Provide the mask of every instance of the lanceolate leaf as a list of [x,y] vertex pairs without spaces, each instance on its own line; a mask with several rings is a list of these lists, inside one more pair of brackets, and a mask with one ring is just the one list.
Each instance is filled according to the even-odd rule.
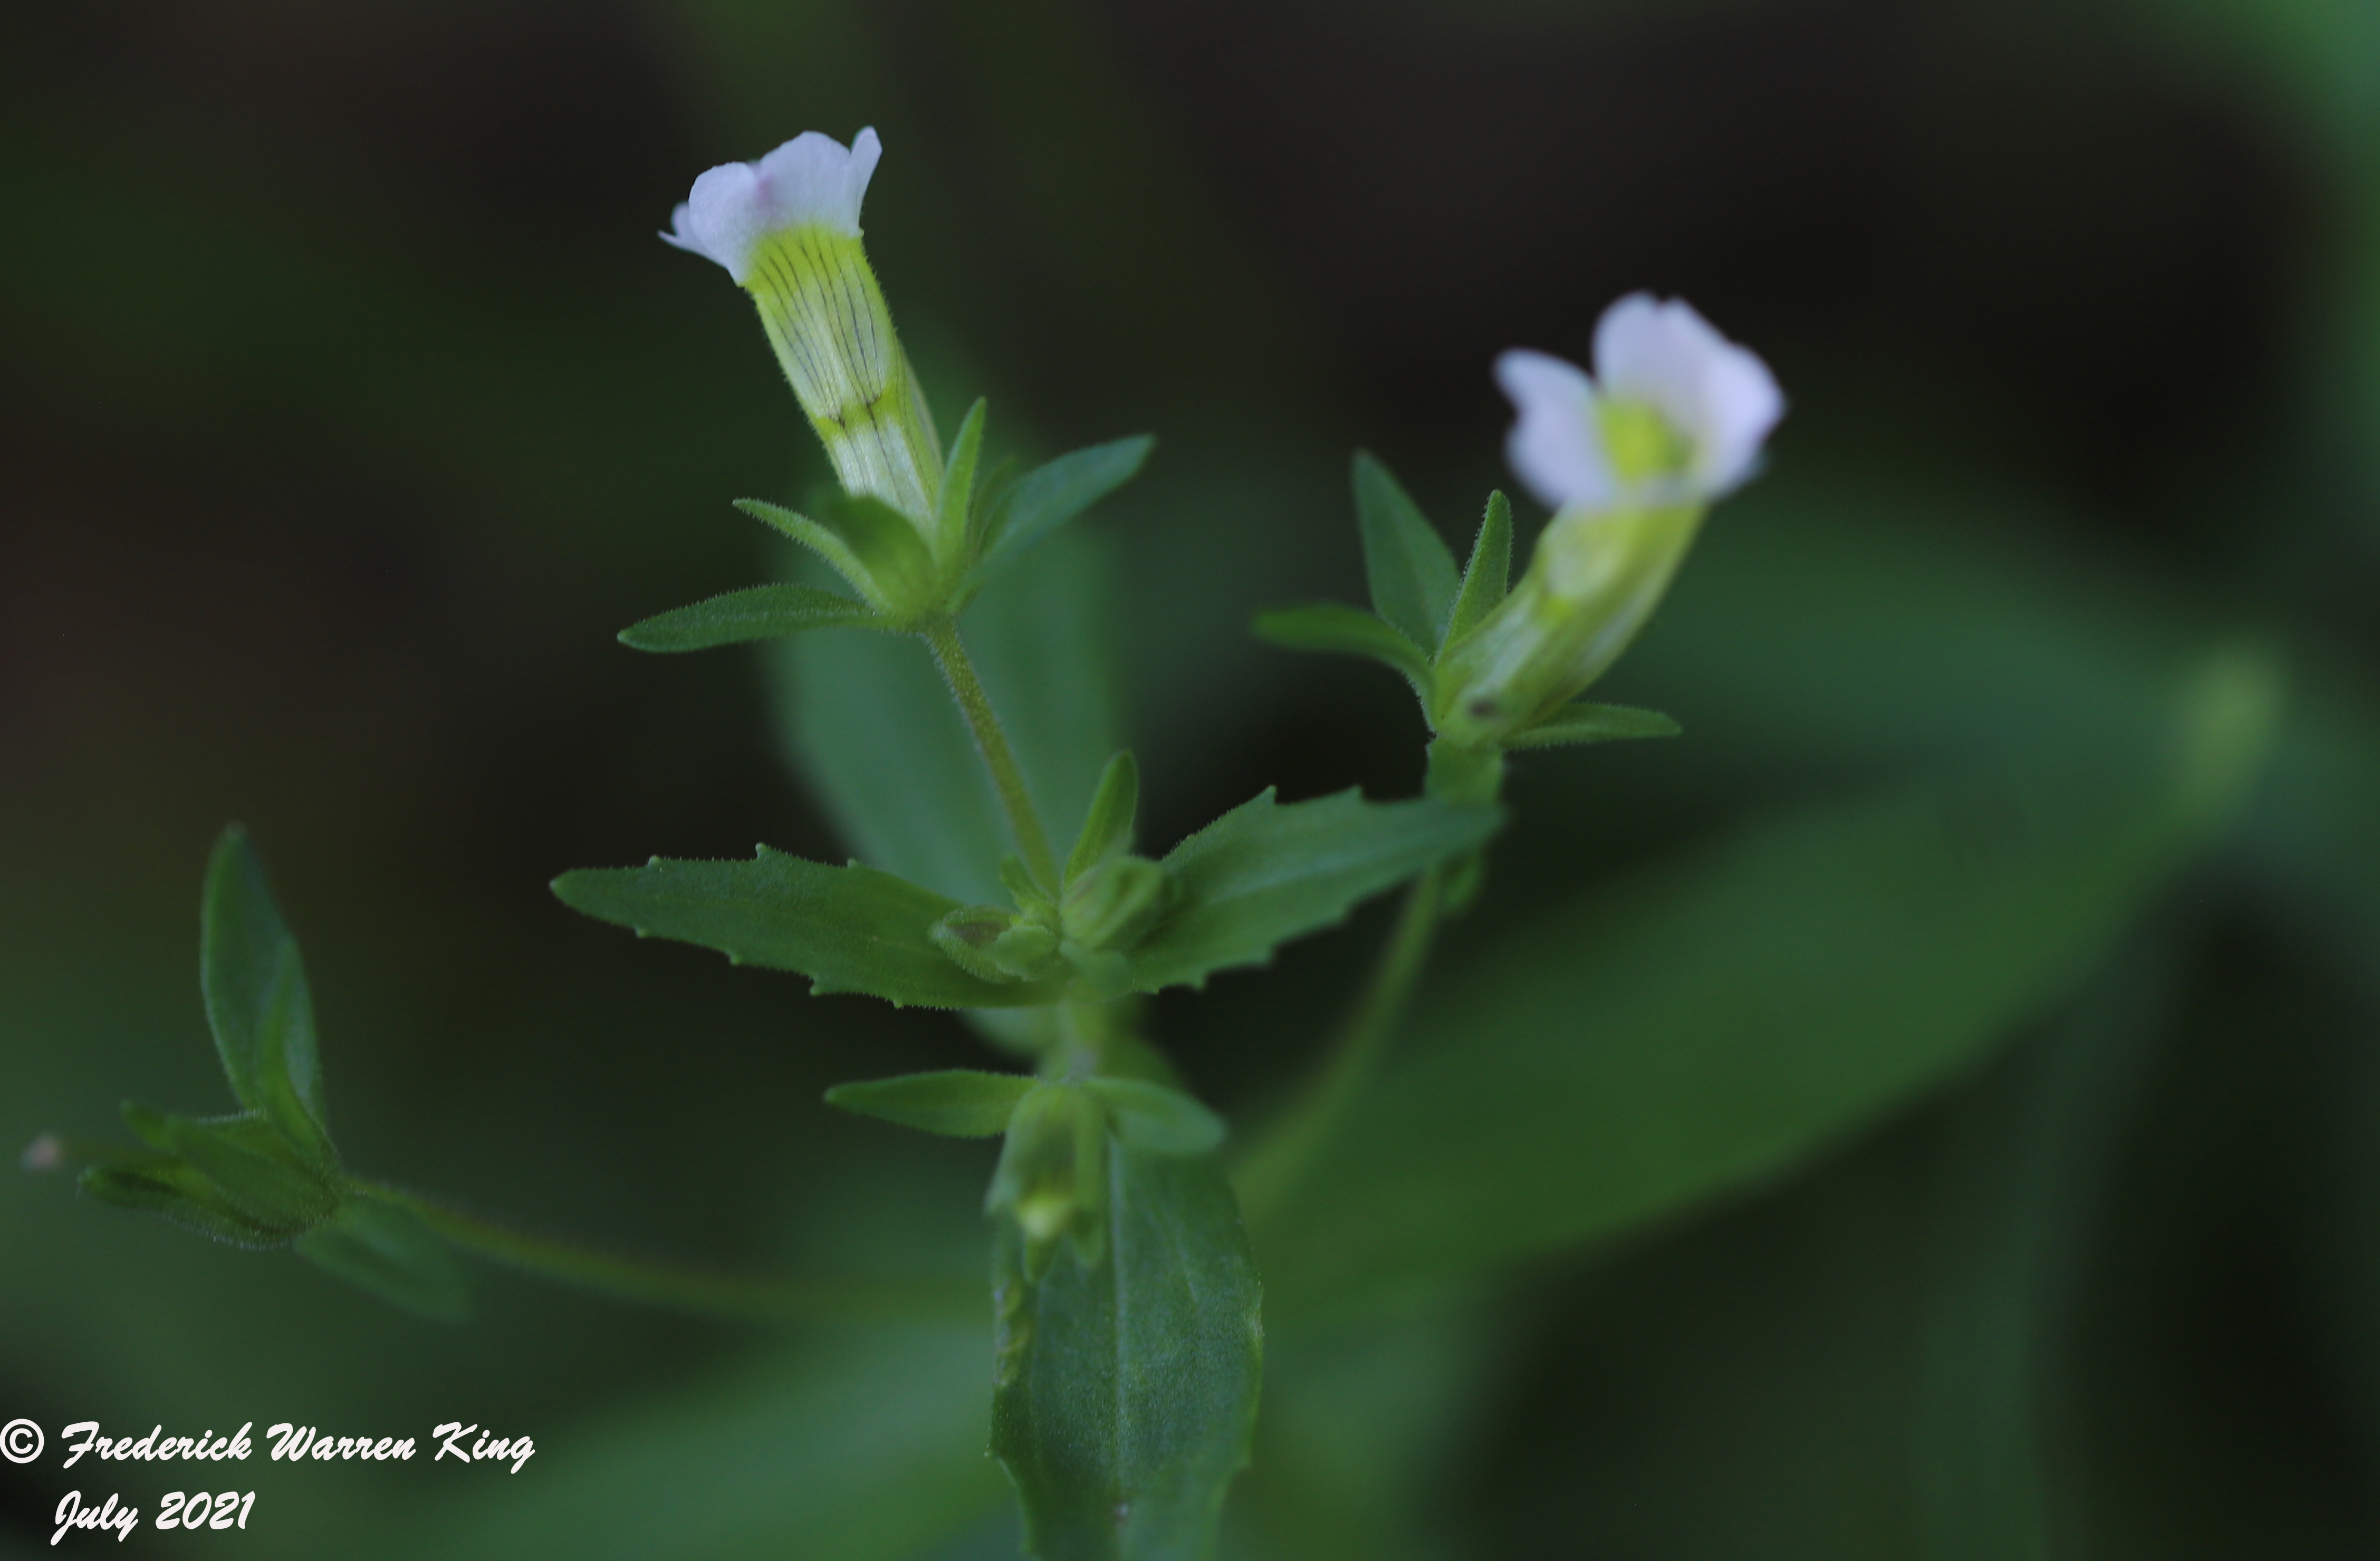
[[771,584],[727,593],[642,621],[619,633],[621,642],[636,649],[655,652],[681,652],[773,638],[824,627],[891,627],[865,604],[832,591],[791,584]]
[[1246,1463],[1262,1374],[1260,1286],[1232,1191],[1212,1156],[1155,1156],[1115,1144],[1110,1156],[1104,1261],[1087,1267],[1064,1242],[1037,1282],[1024,1278],[1021,1237],[1004,1222],[995,1258],[997,1361],[991,1449],[1014,1481],[1024,1509],[1028,1554],[1044,1561],[1199,1561],[1212,1552],[1220,1507],[1232,1477]]
[[1458,588],[1454,560],[1441,538],[1388,468],[1366,452],[1354,456],[1353,480],[1372,601],[1378,615],[1427,651],[1436,651]]
[[981,571],[987,573],[1005,563],[1055,528],[1076,516],[1135,477],[1155,443],[1152,436],[1138,435],[1072,452],[1028,472],[996,496],[986,522]]
[[641,868],[575,870],[553,880],[556,896],[582,913],[650,935],[710,947],[736,962],[795,972],[811,977],[813,993],[861,992],[901,1005],[978,1009],[1053,1001],[1057,989],[1044,983],[995,984],[965,972],[933,943],[929,929],[959,903],[896,877],[856,865],[832,868],[762,846],[754,861],[655,861]]
[[1132,986],[1146,992],[1182,983],[1201,984],[1214,970],[1265,962],[1279,943],[1340,922],[1354,903],[1489,837],[1501,818],[1494,808],[1421,800],[1382,804],[1366,802],[1356,791],[1289,805],[1277,805],[1269,789],[1186,840],[1163,860],[1178,893],[1175,910],[1127,955]]
[[1597,891],[1515,937],[1439,989],[1415,1019],[1403,1058],[1354,1107],[1283,1217],[1271,1274],[1278,1289],[1306,1296],[1415,1277],[1466,1271],[1617,1232],[1784,1167],[1971,1063],[2070,986],[2237,804],[2261,756],[2274,690],[2252,662],[2222,660],[2192,691],[2178,744],[2170,728],[2119,785],[2098,768],[2059,772],[2020,795],[1972,796],[1928,788],[1790,812],[1667,869]]
[[1563,708],[1546,720],[1505,740],[1505,747],[1528,748],[1680,735],[1681,728],[1673,719],[1659,712],[1627,707],[1580,702]]
[[274,902],[258,858],[241,829],[234,825],[220,836],[210,863],[202,907],[201,986],[208,1017],[229,1085],[239,1105],[261,1114],[314,1160],[332,1161],[310,996],[299,951]]
[[1342,604],[1320,603],[1263,613],[1253,625],[1258,636],[1285,648],[1366,657],[1387,664],[1423,689],[1428,687],[1430,670],[1427,652],[1401,631],[1376,614]]
[[1085,1086],[1112,1113],[1116,1135],[1127,1145],[1154,1155],[1202,1155],[1218,1147],[1227,1133],[1224,1122],[1209,1109],[1179,1090],[1148,1080],[1123,1077],[1098,1077],[1087,1080]]
[[1035,1086],[1030,1075],[953,1070],[841,1084],[826,1091],[826,1103],[854,1113],[938,1134],[969,1138],[996,1136],[1004,1131],[1017,1103]]

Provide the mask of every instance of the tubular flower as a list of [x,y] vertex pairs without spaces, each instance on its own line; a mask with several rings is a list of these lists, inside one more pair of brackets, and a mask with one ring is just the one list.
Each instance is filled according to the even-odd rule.
[[1582,692],[1622,653],[1650,618],[1694,537],[1708,503],[1746,480],[1784,405],[1775,381],[1758,357],[1723,338],[1687,304],[1635,293],[1609,307],[1595,332],[1595,378],[1562,359],[1526,350],[1507,351],[1496,363],[1496,380],[1517,409],[1506,455],[1520,482],[1555,512],[1522,579],[1502,604],[1441,661],[1434,716],[1439,732],[1466,745],[1496,743],[1544,720]]
[[862,129],[849,148],[819,132],[804,132],[752,163],[725,163],[699,175],[663,240],[717,261],[753,296],[771,343],[808,418],[821,440],[844,490],[880,499],[910,518],[930,540],[942,460],[929,410],[861,243],[860,206],[882,149],[873,129]]

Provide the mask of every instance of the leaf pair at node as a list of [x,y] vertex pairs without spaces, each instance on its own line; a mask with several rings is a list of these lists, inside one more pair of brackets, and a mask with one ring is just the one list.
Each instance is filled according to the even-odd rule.
[[1495,807],[1428,798],[1379,805],[1354,792],[1283,806],[1269,789],[1185,840],[1158,863],[1128,853],[1137,784],[1128,756],[1112,761],[1055,894],[1012,864],[1004,877],[1020,908],[968,907],[919,885],[856,863],[834,868],[761,847],[753,861],[650,861],[645,867],[577,870],[553,880],[554,893],[579,912],[639,932],[712,948],[737,962],[808,975],[814,994],[860,992],[903,1006],[967,1009],[1047,1006],[1075,997],[1097,998],[1205,982],[1217,970],[1266,962],[1278,944],[1339,922],[1355,903],[1484,841],[1501,821]]
[[970,409],[950,449],[932,515],[911,516],[877,497],[822,488],[803,513],[752,498],[736,501],[736,507],[824,559],[857,595],[786,583],[741,589],[643,621],[620,633],[620,640],[635,648],[659,652],[686,651],[779,637],[820,628],[853,626],[907,633],[957,613],[999,569],[1135,476],[1155,441],[1135,436],[1078,450],[1019,475],[1012,460],[987,468],[980,460],[987,404],[979,398]]
[[419,1218],[346,1174],[327,1128],[311,1000],[299,950],[274,903],[259,861],[240,829],[226,829],[210,861],[202,913],[201,983],[207,1014],[225,1075],[241,1112],[220,1118],[187,1118],[128,1102],[122,1109],[127,1124],[150,1150],[112,1155],[81,1173],[80,1187],[105,1202],[154,1213],[218,1240],[250,1248],[292,1247],[317,1265],[410,1311],[449,1320],[465,1312],[468,1299],[460,1267]]
[[1013,1222],[1026,1244],[1027,1278],[1038,1277],[1061,1239],[1070,1241],[1079,1264],[1094,1267],[1104,1258],[1108,1140],[1137,1153],[1168,1156],[1206,1155],[1220,1144],[1227,1131],[1220,1119],[1184,1093],[1148,1080],[1116,1076],[1060,1080],[960,1070],[902,1076],[838,1086],[824,1098],[840,1108],[920,1130],[960,1138],[1006,1135],[1002,1154],[986,1197],[986,1211]]
[[1130,853],[1139,789],[1136,764],[1128,749],[1113,756],[1105,768],[1083,828],[1056,886],[1043,885],[1016,856],[1003,860],[1000,876],[1015,902],[1014,910],[990,904],[961,908],[935,925],[931,936],[946,955],[970,973],[995,983],[1038,979],[1066,966],[1093,994],[1118,997],[1129,987],[1129,966],[1123,954],[1148,935],[1173,907],[1175,885],[1162,864]]
[[[1254,623],[1257,635],[1285,648],[1366,657],[1399,672],[1413,688],[1434,732],[1450,692],[1439,673],[1451,654],[1501,606],[1509,594],[1513,533],[1511,506],[1501,490],[1491,492],[1468,561],[1459,573],[1450,549],[1396,478],[1373,455],[1360,451],[1354,460],[1353,482],[1373,611],[1331,602],[1265,612]],[[1658,712],[1580,701],[1560,706],[1539,720],[1501,739],[1497,746],[1516,749],[1678,734],[1674,720]]]

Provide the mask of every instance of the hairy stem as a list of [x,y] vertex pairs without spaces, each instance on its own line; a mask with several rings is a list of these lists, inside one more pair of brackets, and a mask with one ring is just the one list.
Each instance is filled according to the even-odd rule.
[[966,722],[996,789],[1014,839],[1029,870],[1054,893],[1059,886],[1058,864],[1032,801],[1023,773],[987,692],[952,618],[942,617],[922,631]]
[[979,1288],[973,1284],[818,1282],[735,1276],[604,1252],[514,1229],[414,1193],[378,1183],[358,1182],[359,1189],[418,1215],[439,1235],[455,1245],[505,1266],[621,1300],[711,1317],[760,1322],[821,1322],[912,1317],[967,1317],[981,1310]]
[[1441,869],[1427,871],[1410,886],[1397,923],[1368,981],[1323,1065],[1300,1098],[1243,1159],[1234,1179],[1244,1210],[1251,1225],[1260,1225],[1280,1206],[1354,1098],[1373,1076],[1410,1002],[1439,925],[1443,892]]

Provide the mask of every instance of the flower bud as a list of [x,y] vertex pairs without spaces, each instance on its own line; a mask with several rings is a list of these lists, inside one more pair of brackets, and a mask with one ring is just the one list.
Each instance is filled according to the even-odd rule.
[[978,978],[999,984],[1036,979],[1049,973],[1057,961],[1060,940],[1056,932],[1037,920],[994,906],[973,906],[949,913],[929,930],[932,940],[953,962]]
[[863,129],[849,149],[821,133],[806,131],[753,163],[724,163],[698,176],[664,240],[720,262],[753,296],[782,367],[846,491],[879,498],[910,518],[932,544],[935,502],[941,480],[941,455],[926,403],[861,244],[859,208],[882,148],[873,129]]
[[1162,865],[1137,855],[1119,854],[1097,863],[1070,881],[1062,896],[1062,915],[1065,936],[1087,950],[1099,951],[1127,950],[1152,929],[1172,904],[1174,885]]

